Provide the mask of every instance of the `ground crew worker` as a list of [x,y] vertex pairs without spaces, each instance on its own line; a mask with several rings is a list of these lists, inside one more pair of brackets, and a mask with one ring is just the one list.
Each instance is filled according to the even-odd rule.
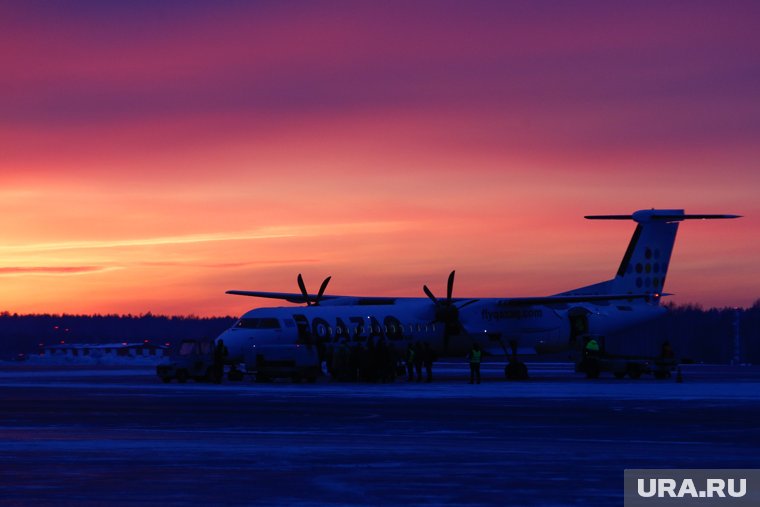
[[414,349],[414,364],[417,378],[417,382],[422,382],[422,369],[424,358],[424,351],[421,341],[416,341]]
[[436,359],[435,353],[427,341],[423,346],[424,356],[423,360],[426,371],[426,382],[432,382],[432,369],[433,363]]
[[481,380],[480,372],[480,368],[482,352],[478,343],[477,342],[473,344],[472,349],[469,354],[470,374],[470,384],[472,384],[476,381],[479,385]]
[[347,381],[349,376],[349,351],[347,341],[343,339],[334,353],[332,367],[332,374],[334,379],[340,381]]
[[215,383],[220,383],[223,376],[225,360],[228,354],[227,348],[224,344],[223,340],[219,339],[214,350],[214,363],[213,365],[214,379],[213,379]]
[[407,348],[406,363],[406,368],[408,375],[408,381],[414,381],[415,376],[414,373],[415,353],[415,349],[412,343],[409,343]]
[[587,342],[585,346],[585,352],[587,357],[595,357],[599,355],[600,348],[598,342],[592,336]]

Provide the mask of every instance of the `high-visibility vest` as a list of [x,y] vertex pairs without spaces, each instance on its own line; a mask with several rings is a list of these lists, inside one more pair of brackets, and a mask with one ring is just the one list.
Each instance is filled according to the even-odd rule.
[[472,350],[471,353],[470,358],[470,362],[473,363],[480,363],[481,361],[481,351],[479,350]]
[[599,345],[597,341],[593,339],[586,344],[586,349],[590,351],[599,351]]

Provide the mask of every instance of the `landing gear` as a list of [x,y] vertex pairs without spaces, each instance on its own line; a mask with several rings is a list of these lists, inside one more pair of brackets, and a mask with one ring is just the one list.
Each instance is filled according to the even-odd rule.
[[601,371],[601,366],[597,357],[593,356],[588,356],[583,359],[581,363],[582,371],[586,372],[586,378],[591,379],[595,379],[599,378]]
[[510,360],[505,369],[505,375],[508,380],[525,380],[529,379],[527,366],[522,362],[515,360]]
[[505,376],[507,380],[526,380],[529,378],[527,366],[517,358],[517,342],[514,340],[510,340],[509,344],[511,349],[511,355],[508,363],[505,368]]

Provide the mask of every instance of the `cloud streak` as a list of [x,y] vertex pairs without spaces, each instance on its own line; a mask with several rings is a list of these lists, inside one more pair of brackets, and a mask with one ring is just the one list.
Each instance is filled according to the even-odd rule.
[[0,267],[0,276],[47,275],[62,276],[77,275],[83,275],[123,269],[119,267],[93,266],[26,266],[24,267]]
[[368,223],[348,223],[271,227],[250,231],[219,233],[197,234],[116,240],[91,240],[36,243],[0,246],[0,253],[45,252],[72,250],[87,250],[163,246],[173,246],[204,243],[221,242],[267,240],[300,237],[310,237],[324,235],[329,236],[359,233],[379,233],[398,229],[404,225],[397,222],[372,222]]

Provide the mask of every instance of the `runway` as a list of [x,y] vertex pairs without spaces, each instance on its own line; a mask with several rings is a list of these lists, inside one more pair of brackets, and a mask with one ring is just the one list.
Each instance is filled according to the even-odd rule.
[[683,381],[650,379],[589,381],[573,372],[570,363],[529,364],[532,380],[514,383],[501,380],[502,364],[485,364],[483,384],[468,385],[465,364],[455,362],[437,364],[435,383],[345,384],[322,380],[314,384],[256,384],[248,381],[220,385],[160,383],[149,368],[82,368],[8,365],[0,368],[0,400],[3,412],[0,424],[0,505],[507,505],[622,505],[624,468],[758,468],[760,459],[760,367],[684,366]]

